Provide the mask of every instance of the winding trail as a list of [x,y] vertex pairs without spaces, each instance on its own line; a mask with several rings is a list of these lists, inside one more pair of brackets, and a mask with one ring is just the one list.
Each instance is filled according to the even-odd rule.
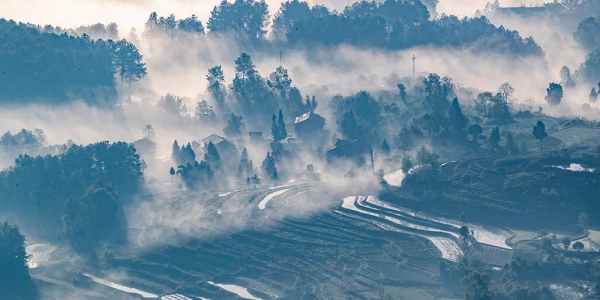
[[261,210],[266,208],[266,204],[275,197],[280,195],[290,190],[292,190],[292,188],[288,188],[288,189],[279,190],[275,192],[271,193],[266,196],[259,202],[258,207]]

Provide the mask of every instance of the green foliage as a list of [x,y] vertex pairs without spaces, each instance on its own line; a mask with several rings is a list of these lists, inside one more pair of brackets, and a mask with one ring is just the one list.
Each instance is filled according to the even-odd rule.
[[232,3],[222,0],[219,5],[214,7],[209,18],[207,26],[211,33],[221,33],[232,32],[250,38],[262,38],[266,33],[266,27],[269,21],[268,6],[265,1],[243,0],[236,0]]
[[205,34],[205,29],[201,21],[194,15],[184,19],[176,19],[175,15],[171,14],[166,17],[158,17],[157,12],[152,12],[145,24],[145,29],[144,34],[148,36],[157,36],[162,35],[167,36],[170,41],[172,41],[183,36],[178,33],[187,33],[188,35],[201,36]]
[[546,131],[544,123],[540,120],[539,120],[533,128],[533,134],[536,139],[540,140],[540,148],[542,147],[542,143],[541,145],[542,140],[548,136],[547,132]]
[[225,105],[224,78],[224,74],[220,64],[209,69],[206,78],[208,82],[208,89],[211,94],[218,104],[219,108],[223,109]]
[[[66,33],[59,35],[52,33],[43,32],[42,28],[0,19],[0,88],[0,100],[6,103],[23,104],[30,102],[38,103],[42,100],[55,103],[76,99],[83,99],[89,103],[101,103],[99,96],[101,92],[102,99],[113,99],[115,92],[114,74],[124,74],[125,78],[139,78],[136,74],[141,74],[141,69],[124,63],[126,58],[122,54],[127,53],[134,60],[141,57],[132,57],[139,54],[135,48],[128,45],[125,49],[112,47],[110,42],[100,40],[94,41],[86,35],[79,37],[68,36]],[[123,45],[127,42],[121,41],[113,44]]]
[[592,82],[596,82],[600,80],[600,49],[595,49],[587,55],[585,61],[580,65],[579,72],[582,78]]
[[120,76],[121,84],[126,80],[130,83],[142,79],[147,73],[145,65],[142,61],[143,56],[140,54],[138,49],[131,43],[124,39],[116,42],[109,40],[108,45],[113,52],[113,64],[115,69],[114,72]]
[[216,115],[212,107],[213,106],[210,106],[206,100],[203,100],[199,102],[198,103],[196,111],[196,118],[204,122],[211,122],[215,120],[216,119]]
[[377,141],[379,134],[377,131],[380,127],[382,110],[380,105],[371,94],[365,91],[361,91],[352,96],[346,97],[337,96],[333,98],[330,104],[332,108],[340,130],[345,139],[352,140],[361,138],[367,141]]
[[38,150],[43,147],[46,141],[46,136],[41,129],[36,128],[32,132],[31,130],[23,129],[19,132],[12,135],[9,130],[0,137],[0,149],[2,152],[11,153],[17,152],[21,153],[26,152],[34,152]]
[[221,169],[220,156],[215,146],[212,142],[208,142],[210,143],[206,146],[206,152],[204,156],[204,160],[208,163],[212,170],[217,170]]
[[242,153],[239,165],[237,170],[236,175],[239,178],[245,178],[251,176],[252,172],[254,172],[253,162],[249,159],[248,154],[246,147],[242,148]]
[[36,288],[30,276],[27,264],[28,258],[25,249],[25,238],[20,232],[18,226],[9,225],[6,221],[0,224],[0,266],[0,278],[3,278],[0,282],[0,293],[3,299],[19,299],[28,300],[37,299],[37,293]]
[[180,165],[193,164],[196,158],[194,150],[192,148],[190,143],[184,146],[178,147],[178,144],[176,139],[172,147],[172,156],[171,154],[172,159],[178,166]]
[[425,105],[433,114],[437,120],[442,120],[446,112],[450,106],[449,98],[454,95],[454,86],[449,77],[440,78],[440,76],[431,72],[423,81],[424,87],[426,94],[425,101]]
[[461,282],[465,289],[465,300],[489,300],[493,299],[492,295],[489,289],[489,275],[480,272],[476,270],[473,270],[461,280]]
[[575,249],[577,251],[583,250],[584,248],[584,244],[582,242],[578,241],[574,243],[573,244],[573,249]]
[[547,95],[545,99],[549,105],[553,106],[557,106],[562,101],[563,95],[563,89],[561,85],[556,83],[550,83],[548,88],[546,89],[547,93]]
[[85,146],[72,145],[65,153],[54,156],[49,155],[34,157],[27,155],[22,155],[17,158],[13,166],[0,173],[0,188],[3,192],[0,196],[0,211],[10,208],[13,213],[32,224],[40,224],[37,230],[41,233],[55,234],[60,224],[63,208],[68,198],[83,199],[89,186],[108,187],[123,201],[128,201],[129,197],[139,191],[143,182],[142,173],[143,164],[133,145],[122,142],[111,143],[105,141]]
[[241,53],[239,57],[235,60],[235,69],[236,71],[232,86],[232,89],[237,99],[240,109],[248,116],[259,118],[269,115],[277,110],[278,106],[270,90],[265,82],[256,69],[251,57],[246,53]]
[[243,118],[241,115],[237,115],[233,113],[232,113],[227,121],[227,126],[223,131],[226,136],[232,138],[237,138],[241,137],[242,133],[241,129],[244,125],[243,121],[242,123]]
[[416,156],[416,158],[417,162],[421,165],[429,165],[432,167],[436,167],[438,163],[438,160],[439,156],[429,150],[424,146],[423,146],[417,151]]
[[124,219],[117,214],[121,209],[119,203],[111,191],[104,188],[91,187],[83,198],[77,200],[70,198],[65,205],[61,219],[61,234],[66,237],[72,246],[77,251],[89,251],[107,239],[112,238],[121,234],[124,226]]
[[600,25],[594,17],[589,17],[580,22],[577,29],[573,34],[575,41],[582,47],[589,51],[592,51],[596,49],[600,48]]
[[265,173],[267,177],[273,180],[278,180],[278,176],[276,164],[275,159],[271,154],[272,153],[268,152],[265,158],[262,163],[261,167]]
[[459,232],[463,237],[463,238],[467,238],[470,234],[469,229],[467,226],[464,225],[460,227]]
[[179,170],[177,171],[180,175],[184,183],[188,189],[213,188],[218,187],[214,179],[214,172],[210,165],[205,159],[200,162],[195,161],[192,163],[188,163],[184,166],[178,166]]
[[407,100],[406,96],[407,96],[406,92],[406,88],[404,84],[400,83],[396,85],[399,91],[399,96],[401,100],[402,100],[405,104]]
[[449,112],[449,125],[451,133],[456,137],[465,137],[465,130],[468,124],[467,119],[462,112],[457,98],[453,98]]
[[481,135],[483,130],[481,126],[477,124],[473,124],[469,126],[467,131],[469,135],[470,135],[474,138],[472,139],[475,140]]

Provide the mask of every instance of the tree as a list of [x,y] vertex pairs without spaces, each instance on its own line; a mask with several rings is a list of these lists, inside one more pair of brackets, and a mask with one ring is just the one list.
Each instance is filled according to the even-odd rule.
[[389,154],[391,150],[389,144],[388,144],[386,139],[384,139],[381,145],[380,150],[381,150],[383,154],[387,155]]
[[280,66],[275,69],[277,70],[272,74],[272,80],[267,81],[267,85],[272,88],[278,91],[279,95],[282,100],[287,100],[291,87],[292,79],[289,78],[287,69]]
[[155,132],[152,126],[153,125],[146,125],[143,129],[142,134],[143,132],[144,137],[150,140],[153,140],[155,136]]
[[462,278],[461,282],[465,288],[465,300],[492,300],[492,295],[488,288],[489,282],[489,275],[481,273],[476,270],[472,270],[469,274]]
[[416,158],[417,162],[421,165],[428,165],[428,164],[432,167],[436,167],[438,163],[438,158],[440,157],[436,154],[430,151],[424,146],[423,146],[417,151]]
[[266,33],[265,28],[269,23],[268,7],[265,1],[243,0],[236,0],[232,3],[222,0],[219,5],[214,7],[209,18],[207,28],[213,33],[233,32],[239,35],[251,38],[262,38]]
[[250,56],[246,53],[241,53],[239,57],[234,61],[235,65],[236,77],[240,77],[241,79],[245,79],[254,76],[256,73],[255,66]]
[[574,243],[573,244],[573,249],[575,249],[577,251],[583,250],[584,248],[584,244],[582,242],[578,241]]
[[227,126],[223,131],[225,135],[231,138],[237,138],[241,136],[242,134],[241,128],[244,126],[243,121],[242,123],[243,118],[241,115],[239,116],[232,113],[230,116],[229,120],[227,122]]
[[582,79],[592,82],[597,82],[600,78],[600,48],[594,50],[587,54],[585,61],[580,65],[579,69],[579,73]]
[[218,108],[223,109],[225,101],[225,97],[223,89],[224,82],[225,80],[223,71],[220,65],[218,65],[208,69],[208,74],[206,75],[206,79],[208,82],[208,89],[212,95],[215,100],[216,100],[220,107]]
[[563,238],[562,243],[565,249],[566,250],[567,250],[571,243],[571,241],[568,237],[564,237],[566,238]]
[[500,136],[499,127],[495,127],[492,131],[490,135],[489,142],[492,147],[493,148],[497,148],[499,145],[500,140]]
[[123,39],[114,43],[110,44],[114,53],[114,57],[113,61],[115,73],[119,74],[122,86],[125,79],[130,83],[142,79],[147,73],[145,65],[142,61],[143,56],[140,54],[138,49],[131,43]]
[[405,156],[402,160],[401,169],[404,174],[408,174],[408,173],[413,166],[413,164],[410,158],[411,157]]
[[540,149],[542,149],[542,140],[548,136],[547,132],[546,131],[544,123],[540,120],[539,119],[537,123],[533,128],[533,133],[534,137],[540,141]]
[[563,96],[563,89],[561,85],[556,83],[550,83],[548,88],[546,89],[547,91],[547,95],[545,99],[549,105],[554,106],[556,106],[561,103]]
[[589,96],[589,102],[593,104],[595,104],[597,102],[598,96],[597,92],[596,92],[595,88],[592,88],[590,93]]
[[252,160],[249,159],[248,154],[246,147],[242,148],[242,153],[239,165],[237,170],[236,175],[238,178],[249,177],[254,168]]
[[275,159],[271,154],[272,153],[268,152],[265,158],[262,163],[261,167],[267,176],[269,178],[273,180],[278,180],[278,175],[276,166]]
[[192,16],[185,19],[182,19],[177,22],[177,28],[182,31],[190,33],[198,34],[199,35],[203,35],[205,30],[203,25],[201,21],[199,21],[196,15],[192,15]]
[[175,169],[172,166],[169,171],[170,176],[171,174],[172,180],[172,187],[173,189],[174,181],[174,176],[176,173]]
[[468,123],[467,119],[462,112],[457,98],[454,98],[451,105],[449,112],[450,124],[450,128],[454,134],[458,137],[464,137],[464,133]]
[[280,140],[283,140],[287,138],[288,134],[286,128],[285,123],[283,119],[283,114],[281,109],[280,108],[278,115],[277,123],[278,133]]
[[206,161],[209,165],[213,171],[219,170],[220,168],[220,156],[217,150],[215,145],[211,142],[210,141],[206,148],[206,152],[204,156],[204,161]]
[[561,78],[561,85],[562,85],[567,88],[571,88],[575,86],[575,83],[571,76],[571,73],[568,67],[567,66],[563,66],[560,71],[559,74]]
[[428,137],[431,137],[433,132],[434,135],[439,131],[440,125],[437,118],[436,118],[434,114],[428,113],[424,115],[420,118],[421,123],[421,127],[428,133]]
[[348,140],[353,140],[358,139],[361,135],[360,129],[352,111],[349,111],[344,114],[342,119],[339,125],[341,132],[344,138]]
[[9,224],[6,221],[0,224],[0,265],[3,265],[0,269],[0,278],[3,278],[0,282],[0,293],[3,299],[37,299],[37,292],[35,286],[30,276],[27,264],[29,257],[26,252],[25,247],[25,238],[20,232],[18,227]]
[[174,140],[174,142],[172,146],[172,152],[171,157],[172,161],[176,163],[178,165],[180,165],[181,159],[181,149],[179,145],[177,140]]
[[484,116],[487,116],[487,105],[490,101],[493,96],[491,92],[481,92],[483,93],[479,93],[477,97],[477,103],[483,107]]
[[477,140],[478,137],[482,134],[482,130],[483,130],[481,126],[477,124],[474,124],[469,126],[467,131],[469,135],[471,135],[473,139],[473,140]]
[[599,36],[600,30],[600,25],[594,17],[589,17],[580,22],[577,29],[573,34],[575,41],[582,47],[589,51],[592,51],[596,49],[600,48],[600,40]]
[[407,94],[406,93],[406,88],[404,84],[400,83],[396,85],[399,91],[399,96],[402,101],[406,104],[407,100],[406,99]]
[[203,100],[199,102],[198,103],[196,111],[196,118],[204,122],[211,122],[215,120],[216,116],[213,110],[212,106],[210,106],[206,100]]
[[498,93],[502,96],[502,100],[504,104],[504,105],[508,107],[508,103],[509,99],[512,95],[514,93],[514,89],[508,82],[504,82],[498,89]]
[[585,212],[581,212],[578,219],[578,223],[582,230],[585,230],[589,222],[589,217],[587,213]]

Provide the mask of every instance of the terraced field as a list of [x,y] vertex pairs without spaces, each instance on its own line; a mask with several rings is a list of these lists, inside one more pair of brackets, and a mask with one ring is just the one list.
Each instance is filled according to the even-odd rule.
[[184,192],[165,195],[138,207],[139,217],[131,216],[131,245],[114,251],[110,270],[92,275],[98,278],[114,278],[114,272],[124,279],[114,283],[165,299],[351,299],[380,298],[404,286],[413,293],[419,289],[426,299],[457,296],[442,289],[437,280],[440,262],[444,260],[457,261],[462,255],[472,255],[492,265],[502,264],[511,255],[503,239],[505,232],[489,230],[473,225],[482,237],[480,242],[501,245],[475,245],[463,251],[458,222],[436,218],[386,203],[373,197],[342,197],[347,190],[315,185],[296,184],[261,190],[242,190],[216,194],[209,193],[199,194]]

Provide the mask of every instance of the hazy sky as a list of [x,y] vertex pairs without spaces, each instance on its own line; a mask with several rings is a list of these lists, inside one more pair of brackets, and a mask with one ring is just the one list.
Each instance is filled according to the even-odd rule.
[[[122,34],[127,34],[131,27],[141,29],[150,12],[155,11],[160,15],[175,14],[179,17],[185,17],[195,13],[205,24],[207,20],[211,10],[220,0],[55,0],[51,1],[43,0],[3,0],[0,12],[0,17],[43,25],[48,24],[69,28],[98,23],[107,23],[114,22],[118,23]],[[440,0],[437,8],[440,13],[463,15],[472,15],[476,10],[484,7],[489,0]],[[349,3],[355,2],[355,0],[307,0],[312,4],[324,4],[332,8],[341,9]],[[499,4],[503,6],[516,5],[530,5],[544,1],[537,0],[501,0]],[[280,7],[281,0],[267,0],[272,14]]]

